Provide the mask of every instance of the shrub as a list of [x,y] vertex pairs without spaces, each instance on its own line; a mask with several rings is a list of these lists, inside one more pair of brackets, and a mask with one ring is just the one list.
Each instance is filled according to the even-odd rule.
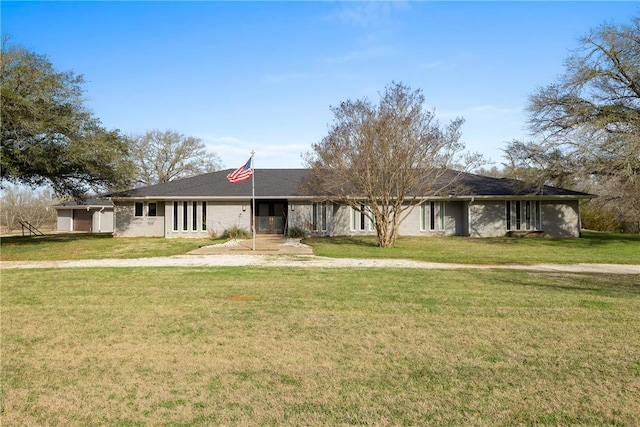
[[611,232],[620,232],[622,224],[616,213],[604,206],[592,202],[583,205],[581,209],[582,224],[582,228],[596,231]]
[[303,238],[307,237],[307,231],[303,228],[295,226],[288,228],[287,236],[291,238]]
[[222,237],[228,239],[243,239],[251,237],[251,234],[246,229],[238,227],[239,226],[234,226],[232,227],[224,230],[223,234],[222,232]]

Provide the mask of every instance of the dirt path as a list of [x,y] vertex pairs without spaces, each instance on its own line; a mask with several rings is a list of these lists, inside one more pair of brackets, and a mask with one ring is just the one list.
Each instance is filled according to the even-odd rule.
[[179,255],[168,257],[125,259],[79,260],[34,262],[30,261],[0,262],[0,269],[70,268],[109,267],[217,267],[240,266],[278,267],[337,268],[403,268],[426,269],[481,269],[526,270],[556,272],[623,274],[640,274],[640,265],[588,264],[568,264],[494,265],[435,263],[398,259],[339,259],[322,257],[311,255]]

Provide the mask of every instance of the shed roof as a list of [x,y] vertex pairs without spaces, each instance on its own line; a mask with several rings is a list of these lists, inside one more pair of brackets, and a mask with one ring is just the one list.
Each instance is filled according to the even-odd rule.
[[57,209],[72,209],[76,208],[99,207],[113,207],[113,203],[109,200],[101,198],[91,197],[83,200],[73,200],[60,203],[52,206]]

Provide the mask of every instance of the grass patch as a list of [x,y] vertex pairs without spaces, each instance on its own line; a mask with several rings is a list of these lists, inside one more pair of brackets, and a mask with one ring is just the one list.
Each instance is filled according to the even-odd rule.
[[585,232],[582,238],[478,238],[456,237],[399,237],[394,248],[379,248],[374,237],[357,237],[311,238],[303,241],[313,246],[316,255],[340,258],[386,258],[409,259],[430,262],[442,262],[472,264],[515,264],[558,263],[562,264],[587,263],[640,264],[640,235]]
[[[462,237],[399,237],[394,248],[378,248],[374,237],[307,238],[303,241],[313,246],[316,255],[340,258],[385,258],[408,259],[430,262],[469,263],[480,264],[589,263],[640,264],[640,235],[586,232],[581,239],[527,238],[487,238],[477,239]],[[116,238],[106,234],[62,234],[37,237],[2,237],[0,255],[2,261],[33,261],[149,257],[183,254],[203,246],[222,242],[226,239],[156,238]]]
[[2,425],[473,425],[477,426],[548,425],[640,425],[640,333],[640,287],[636,276],[487,271],[341,270],[311,269],[208,268],[8,270],[2,271]]
[[3,237],[0,242],[0,260],[5,261],[37,261],[124,258],[131,258],[167,256],[182,254],[206,245],[211,245],[225,240],[221,239],[216,240],[209,238],[160,238],[138,237],[116,238],[110,234],[82,233],[74,233],[70,234],[54,234],[42,236],[19,236]]

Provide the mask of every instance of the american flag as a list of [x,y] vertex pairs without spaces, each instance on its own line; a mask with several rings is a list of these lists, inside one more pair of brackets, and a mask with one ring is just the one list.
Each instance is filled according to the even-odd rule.
[[247,180],[253,175],[252,164],[252,157],[246,163],[246,164],[240,167],[227,175],[227,179],[232,183],[235,183]]

